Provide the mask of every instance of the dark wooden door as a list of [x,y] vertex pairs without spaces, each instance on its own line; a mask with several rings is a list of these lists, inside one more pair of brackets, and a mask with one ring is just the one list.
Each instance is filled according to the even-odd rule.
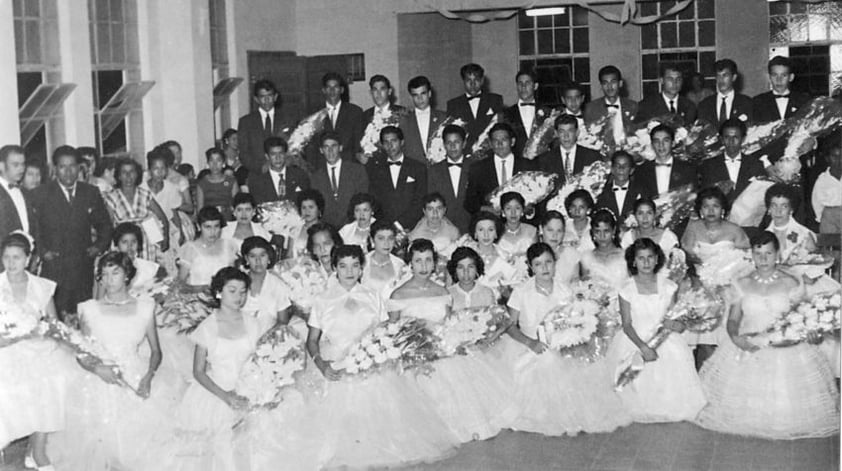
[[[278,87],[279,95],[278,104],[285,122],[294,123],[305,116],[309,108],[309,104],[307,100],[307,58],[296,56],[294,52],[280,51],[247,51],[247,60],[248,64],[250,96],[255,82],[262,79],[269,79]],[[254,101],[250,99],[250,110],[254,111],[256,107]]]
[[[333,72],[337,73],[344,78],[347,83],[348,69],[348,59],[346,55],[324,55],[322,56],[315,56],[306,58],[307,80],[307,96],[309,104],[308,109],[310,113],[315,112],[324,107],[324,99],[322,91],[322,79],[323,75],[329,72]],[[346,85],[343,100],[347,102],[349,95],[348,86]]]

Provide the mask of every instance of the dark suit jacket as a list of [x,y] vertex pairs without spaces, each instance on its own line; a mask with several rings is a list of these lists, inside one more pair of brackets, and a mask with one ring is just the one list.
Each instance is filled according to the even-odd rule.
[[[662,94],[658,93],[657,95],[651,95],[644,98],[638,105],[637,114],[635,118],[635,123],[643,123],[653,118],[669,114],[669,109]],[[676,113],[682,117],[685,124],[690,124],[694,122],[697,116],[697,112],[695,104],[682,95],[678,95],[676,102]]]
[[[4,239],[12,232],[22,229],[22,223],[11,197],[3,187],[0,187],[0,239]],[[30,226],[29,234],[37,238],[37,224],[36,215],[33,206],[32,195],[26,191],[22,191],[27,211],[27,217]],[[0,265],[0,270],[2,270],[2,265]]]
[[479,99],[476,119],[473,115],[467,96],[463,94],[448,101],[447,104],[447,115],[464,120],[466,124],[465,128],[468,135],[466,142],[466,149],[471,149],[474,143],[479,136],[489,124],[494,115],[503,109],[503,100],[500,94],[482,92]]
[[785,115],[781,117],[777,106],[777,101],[772,91],[769,91],[755,96],[752,100],[754,122],[760,124],[787,118],[792,116],[804,105],[811,99],[807,93],[791,91],[786,110]]
[[[365,131],[365,127],[372,122],[374,114],[374,108],[373,106],[363,111],[363,134]],[[398,116],[406,112],[406,108],[401,105],[390,103],[389,108],[393,116],[398,115]]]
[[[559,146],[557,146],[535,158],[540,171],[552,173],[559,175],[555,185],[560,186],[566,182],[562,155]],[[587,166],[602,159],[602,155],[598,152],[577,144],[576,146],[575,157],[573,164],[573,174],[580,173]]]
[[427,190],[427,169],[424,163],[408,158],[405,154],[398,177],[397,187],[393,187],[388,162],[386,158],[371,159],[365,167],[368,173],[370,192],[380,207],[377,217],[389,221],[398,221],[407,231],[411,231],[422,215],[422,209],[421,202]]
[[[742,155],[740,167],[736,184],[732,191],[726,195],[729,201],[733,202],[740,193],[748,186],[750,178],[766,175],[763,164],[754,156],[750,155]],[[720,181],[729,180],[729,176],[725,162],[725,156],[723,154],[716,157],[703,161],[700,165],[698,170],[700,185],[701,188],[709,187]]]
[[[470,166],[464,204],[464,208],[472,215],[479,211],[482,206],[486,204],[486,197],[499,186],[494,161],[494,156],[475,162]],[[520,158],[515,155],[514,160],[514,168],[512,174],[513,175],[523,171],[531,171],[538,170],[537,163],[533,161]]]
[[612,211],[621,223],[628,214],[632,212],[636,200],[642,198],[650,198],[653,196],[648,193],[646,188],[639,184],[633,175],[628,182],[628,189],[622,204],[622,208],[619,208],[613,191],[613,178],[609,176],[603,189],[595,203],[595,209],[606,208]]
[[449,168],[446,160],[433,165],[428,170],[428,193],[438,192],[444,197],[447,208],[447,218],[463,233],[468,232],[471,219],[471,215],[465,210],[464,205],[467,190],[469,167],[476,161],[469,157],[464,157],[462,169],[458,184],[458,193],[454,194]]
[[[672,163],[669,187],[668,191],[673,190],[680,186],[693,183],[694,187],[697,183],[696,170],[693,165],[674,158]],[[634,171],[634,177],[645,193],[656,198],[659,194],[657,186],[657,180],[654,161],[647,161],[637,167]]]
[[367,193],[369,189],[369,182],[367,173],[364,167],[356,162],[348,161],[342,161],[338,181],[338,190],[336,195],[333,194],[330,177],[326,164],[316,169],[312,176],[312,188],[318,190],[325,199],[325,207],[322,219],[337,228],[341,228],[348,220],[348,208],[351,198],[357,193]]
[[263,166],[266,161],[263,145],[266,138],[281,135],[284,128],[290,125],[285,122],[279,107],[274,108],[273,128],[271,133],[264,131],[264,123],[258,110],[241,117],[239,121],[237,130],[240,153],[239,154],[241,162],[252,173],[258,173],[262,171]]
[[[404,135],[404,155],[410,158],[426,165],[427,161],[425,150],[418,127],[414,109],[401,116],[399,125]],[[428,129],[428,140],[432,137],[440,123],[446,119],[447,115],[444,111],[432,109]]]
[[[363,113],[361,108],[354,104],[343,101],[340,106],[335,128],[329,117],[326,117],[323,123],[323,132],[332,131],[338,134],[343,149],[341,153],[343,160],[351,160],[361,150],[360,142],[364,132]],[[313,168],[318,168],[326,163],[319,150],[318,134],[306,147],[304,151],[305,157],[309,165]]]
[[551,112],[551,108],[537,104],[536,111],[531,130],[526,130],[520,115],[520,107],[518,102],[514,105],[504,109],[502,113],[502,117],[503,121],[511,125],[515,133],[515,142],[512,148],[512,153],[517,157],[523,156],[523,150],[530,135],[543,121]]
[[[250,173],[247,180],[247,184],[249,191],[253,196],[258,204],[265,202],[275,201],[279,200],[278,194],[271,177],[268,171],[264,173]],[[286,193],[284,199],[294,202],[298,192],[310,188],[310,181],[306,172],[297,167],[286,165],[285,181]]]
[[[587,103],[584,109],[584,120],[587,125],[591,124],[597,121],[607,114],[607,109],[604,95]],[[624,126],[627,130],[635,120],[638,110],[638,105],[636,101],[620,97],[620,104],[623,115],[622,117]]]
[[[33,195],[35,209],[41,234],[38,241],[40,253],[54,252],[59,255],[50,261],[44,259],[42,267],[42,276],[54,281],[58,284],[55,296],[56,307],[60,311],[75,312],[77,303],[91,298],[93,285],[93,268],[94,258],[87,256],[87,249],[94,245],[101,254],[111,245],[112,223],[103,200],[98,189],[86,183],[77,182],[72,205],[68,202],[64,192],[57,181],[53,180],[36,189]],[[93,228],[96,234],[96,242],[91,243],[91,232]]]
[[[744,116],[746,117],[745,124],[748,126],[754,122],[752,100],[748,96],[741,94],[735,92],[730,114],[729,118]],[[709,96],[700,102],[698,106],[698,118],[713,124],[718,127],[720,122],[717,118],[718,108],[720,105],[718,92],[713,95]]]

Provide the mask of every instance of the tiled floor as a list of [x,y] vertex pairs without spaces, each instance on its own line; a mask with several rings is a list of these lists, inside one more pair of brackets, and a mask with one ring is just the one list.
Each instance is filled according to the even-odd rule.
[[[582,435],[571,438],[552,438],[526,433],[505,432],[491,440],[464,445],[452,457],[432,464],[409,467],[407,471],[505,471],[509,470],[526,471],[538,470],[579,471],[613,470],[620,471],[785,471],[827,471],[840,470],[840,437],[792,441],[772,441],[739,437],[710,432],[686,423],[658,425],[633,425],[610,434]],[[6,450],[6,466],[0,464],[0,471],[23,471],[21,453],[22,445]]]

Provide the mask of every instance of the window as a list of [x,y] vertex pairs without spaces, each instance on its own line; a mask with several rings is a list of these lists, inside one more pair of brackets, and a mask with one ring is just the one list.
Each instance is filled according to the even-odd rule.
[[[102,156],[126,156],[139,157],[144,153],[141,98],[151,88],[152,82],[141,82],[140,77],[138,40],[137,6],[135,0],[88,0],[91,36],[92,78],[95,115],[96,146]],[[143,94],[127,93],[127,89],[133,91],[142,90]]]
[[792,89],[807,92],[814,96],[825,95],[836,96],[842,93],[842,4],[835,2],[809,3],[792,2],[769,2],[770,26],[770,57],[781,55],[791,57],[796,78],[792,85]]
[[213,93],[215,132],[218,137],[227,129],[231,127],[230,96],[243,79],[235,77],[230,78],[227,37],[225,0],[209,0],[210,44],[212,64],[212,78],[215,85]]
[[[642,62],[642,87],[643,97],[660,92],[658,81],[661,63],[675,64],[683,73],[686,79],[694,72],[700,72],[707,87],[711,88],[715,79],[714,63],[716,59],[715,46],[715,0],[696,0],[683,10],[658,22],[641,26]],[[662,15],[673,7],[675,2],[640,2],[641,16]],[[685,81],[685,86],[689,86],[689,80]]]
[[563,13],[554,15],[536,16],[527,16],[525,11],[521,11],[518,17],[519,51],[520,68],[534,71],[540,84],[535,97],[542,103],[554,106],[561,106],[562,88],[573,81],[577,82],[587,91],[590,87],[588,10],[580,7],[565,7]]

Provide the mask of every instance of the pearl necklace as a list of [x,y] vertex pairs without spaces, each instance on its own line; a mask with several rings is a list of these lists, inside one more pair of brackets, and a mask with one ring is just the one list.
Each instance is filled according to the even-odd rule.
[[388,259],[384,262],[379,262],[372,257],[370,260],[371,265],[375,266],[376,267],[383,267],[391,265],[391,259]]
[[107,294],[103,296],[103,300],[106,304],[117,305],[124,305],[129,303],[132,299],[130,296],[125,299],[117,301],[110,299],[110,298]]
[[762,277],[756,272],[751,276],[755,281],[762,284],[770,284],[779,279],[780,277],[779,273],[776,271],[767,277]]
[[521,229],[522,225],[517,227],[517,229],[513,231],[507,228],[506,227],[506,232],[509,234],[514,235],[518,235]]

